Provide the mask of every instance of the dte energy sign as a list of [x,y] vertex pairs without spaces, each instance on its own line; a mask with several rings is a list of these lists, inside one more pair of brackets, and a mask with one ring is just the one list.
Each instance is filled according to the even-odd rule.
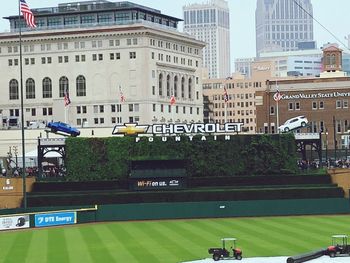
[[35,214],[35,227],[42,227],[55,226],[62,225],[75,224],[77,219],[76,212],[59,212],[55,213]]

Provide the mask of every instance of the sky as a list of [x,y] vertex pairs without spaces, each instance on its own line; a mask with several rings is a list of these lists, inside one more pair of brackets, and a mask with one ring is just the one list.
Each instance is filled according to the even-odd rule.
[[[228,0],[230,11],[230,26],[231,34],[230,38],[231,52],[231,61],[238,58],[255,57],[255,18],[256,0]],[[347,46],[348,42],[344,37],[350,34],[350,0],[311,0],[313,7],[313,13],[315,18],[325,27],[330,31],[343,43]],[[164,14],[183,19],[182,7],[186,4],[207,2],[209,0],[130,0],[128,1],[143,5],[160,10]],[[7,20],[2,18],[6,16],[14,15],[18,14],[18,6],[17,1],[3,0],[0,11],[0,32],[9,31],[9,24]],[[335,43],[339,43],[341,48],[345,50],[347,48],[340,44],[335,38],[314,20],[314,37],[319,48],[326,42]],[[58,3],[73,2],[78,2],[80,1],[68,0],[25,0],[30,8],[51,7],[56,7]],[[113,2],[122,1],[120,0],[109,0]]]

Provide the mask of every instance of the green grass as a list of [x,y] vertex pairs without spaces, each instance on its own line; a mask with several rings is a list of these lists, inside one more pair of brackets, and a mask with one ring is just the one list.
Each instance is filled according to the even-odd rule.
[[86,263],[94,262],[103,263],[117,262],[126,263],[141,262],[168,263],[199,259],[208,257],[207,248],[214,246],[220,246],[220,238],[225,237],[238,237],[238,246],[243,249],[243,257],[266,256],[286,256],[311,251],[319,248],[326,247],[331,243],[331,234],[350,234],[350,215],[341,215],[339,216],[313,216],[279,217],[241,218],[147,221],[131,222],[118,222],[78,225],[73,226],[0,232],[1,262],[29,262],[38,263],[42,262],[57,263],[81,262]]

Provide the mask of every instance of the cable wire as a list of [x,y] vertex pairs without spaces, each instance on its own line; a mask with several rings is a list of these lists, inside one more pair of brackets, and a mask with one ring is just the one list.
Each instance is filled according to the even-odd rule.
[[307,14],[317,23],[331,35],[342,45],[348,50],[350,50],[346,44],[345,44],[332,32],[322,24],[311,14],[306,10],[295,0],[293,0],[294,3]]

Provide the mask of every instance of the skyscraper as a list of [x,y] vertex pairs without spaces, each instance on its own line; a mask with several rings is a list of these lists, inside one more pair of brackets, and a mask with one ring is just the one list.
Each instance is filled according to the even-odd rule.
[[298,43],[313,41],[313,20],[311,16],[313,13],[312,5],[310,0],[257,0],[256,17],[256,50],[257,56],[264,51],[290,51],[298,49]]
[[200,4],[191,4],[183,7],[184,19],[184,32],[185,32],[206,43],[206,46],[203,51],[203,67],[208,68],[209,78],[224,78],[230,76],[231,72],[230,65],[230,39],[229,10],[227,1],[223,0],[211,0],[206,3]]

